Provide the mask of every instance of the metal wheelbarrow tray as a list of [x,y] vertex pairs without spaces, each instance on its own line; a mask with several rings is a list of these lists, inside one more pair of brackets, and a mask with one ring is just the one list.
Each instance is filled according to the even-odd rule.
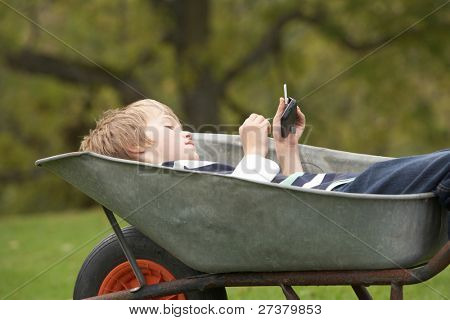
[[[373,270],[411,268],[424,264],[447,243],[447,225],[446,214],[432,193],[392,195],[355,194],[310,189],[255,182],[220,174],[169,168],[134,161],[118,159],[87,152],[74,152],[38,160],[35,164],[46,168],[77,188],[109,210],[117,214],[189,267],[205,273],[316,271]],[[360,172],[372,164],[389,158],[340,151],[303,145],[299,146],[305,172]],[[193,134],[201,159],[236,165],[243,156],[239,136],[218,134]],[[274,159],[273,140],[268,157]],[[448,266],[448,249],[445,262]]]

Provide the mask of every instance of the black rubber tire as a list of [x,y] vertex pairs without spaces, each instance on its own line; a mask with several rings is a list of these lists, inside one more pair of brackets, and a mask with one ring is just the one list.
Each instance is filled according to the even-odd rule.
[[[97,245],[85,260],[80,270],[75,284],[73,296],[75,300],[96,296],[103,281],[110,271],[118,265],[126,261],[125,257],[115,234],[111,234]],[[133,227],[127,227],[122,229],[125,238],[136,259],[147,259],[162,265],[167,269],[178,279],[201,274],[202,273],[192,269],[184,264],[148,238]],[[226,300],[227,296],[225,288],[215,288],[202,291],[194,291],[185,293],[187,299],[192,300]]]

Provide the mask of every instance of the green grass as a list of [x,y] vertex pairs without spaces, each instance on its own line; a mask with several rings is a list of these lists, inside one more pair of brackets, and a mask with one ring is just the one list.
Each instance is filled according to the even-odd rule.
[[[0,298],[7,299],[71,299],[73,287],[78,272],[83,261],[95,245],[111,231],[105,217],[100,210],[92,210],[84,212],[67,212],[26,216],[0,217],[0,276],[1,280],[0,291]],[[440,274],[425,283],[405,287],[404,299],[441,299],[450,297],[450,269],[448,268]],[[356,299],[350,287],[338,286],[340,287],[297,287],[296,290],[302,299]],[[279,287],[265,287],[255,288],[246,287],[242,288],[227,288],[229,299],[285,299]],[[375,299],[387,299],[389,295],[389,286],[377,286],[368,288]]]

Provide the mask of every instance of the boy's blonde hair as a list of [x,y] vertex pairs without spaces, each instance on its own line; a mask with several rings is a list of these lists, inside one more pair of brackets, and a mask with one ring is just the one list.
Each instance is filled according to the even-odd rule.
[[154,142],[146,136],[145,131],[149,117],[149,111],[156,109],[167,115],[172,117],[179,123],[179,119],[169,107],[155,100],[145,99],[133,103],[127,106],[121,108],[108,110],[104,112],[100,120],[96,121],[96,127],[94,130],[90,129],[89,134],[83,137],[79,151],[89,151],[113,157],[136,160],[128,149],[131,147],[150,147]]

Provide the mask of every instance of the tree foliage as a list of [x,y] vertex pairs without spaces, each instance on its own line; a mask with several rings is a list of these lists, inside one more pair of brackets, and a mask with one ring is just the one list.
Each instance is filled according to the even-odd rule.
[[146,97],[161,101],[171,106],[185,123],[197,127],[202,124],[239,124],[249,113],[256,112],[269,117],[273,115],[283,82],[288,83],[290,94],[300,99],[310,130],[306,144],[363,153],[396,156],[428,152],[448,147],[450,135],[450,93],[448,28],[450,24],[450,12],[446,1],[397,0],[363,1],[224,0],[220,1],[144,0],[98,0],[92,1],[10,0],[0,5],[0,136],[0,213],[33,212],[91,205],[91,201],[57,178],[33,166],[36,159],[55,154],[77,150],[82,136],[87,133],[103,110]]

